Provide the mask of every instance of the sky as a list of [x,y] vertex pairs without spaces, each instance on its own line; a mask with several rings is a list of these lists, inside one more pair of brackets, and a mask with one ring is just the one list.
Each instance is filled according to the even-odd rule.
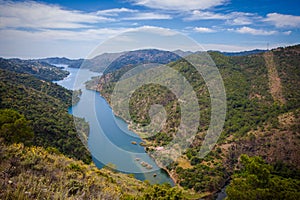
[[300,2],[296,0],[256,0],[252,1],[240,0],[69,0],[11,1],[0,0],[0,57],[38,58],[47,57],[53,57],[84,58],[100,44],[123,32],[148,28],[155,29],[164,34],[168,31],[176,31],[196,41],[206,50],[214,50],[234,52],[255,49],[269,49],[281,46],[287,46],[300,43]]

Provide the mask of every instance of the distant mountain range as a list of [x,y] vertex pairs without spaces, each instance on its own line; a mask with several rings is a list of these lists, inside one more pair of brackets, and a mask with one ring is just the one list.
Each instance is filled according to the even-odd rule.
[[[50,64],[57,64],[72,65],[76,66],[76,63],[80,63],[80,64],[82,63],[84,59],[70,59],[63,57],[53,57],[49,58],[38,59],[35,61],[44,62]],[[80,67],[80,66],[81,65],[77,66]]]
[[254,49],[254,50],[247,51],[235,52],[222,52],[216,51],[226,56],[246,56],[254,54],[264,53],[265,52],[269,50]]
[[[67,65],[72,68],[80,68],[80,67],[89,69],[96,72],[104,72],[105,68],[110,68],[110,69],[114,68],[116,69],[120,67],[116,65],[125,66],[123,65],[134,64],[138,59],[140,63],[148,61],[164,64],[168,63],[168,61],[175,61],[181,57],[185,57],[195,52],[188,51],[176,50],[172,52],[150,49],[142,50],[125,52],[115,53],[104,53],[95,57],[91,59],[71,59],[63,57],[54,57],[39,59],[31,60],[32,62],[36,61],[42,63],[46,63],[54,65],[58,64],[62,64]],[[268,50],[255,49],[255,50],[236,52],[230,52],[210,51],[207,52],[217,52],[226,56],[244,56],[266,52]],[[161,51],[160,56],[157,52]],[[165,60],[164,63],[160,61]],[[155,59],[153,56],[150,55],[155,55]],[[139,57],[139,59],[135,58]]]
[[127,52],[120,56],[116,59],[105,69],[104,73],[108,73],[119,69],[125,67],[135,66],[137,65],[151,63],[166,64],[177,60],[181,58],[180,56],[175,53],[167,51],[165,51],[154,49],[148,49],[146,50],[139,50]]

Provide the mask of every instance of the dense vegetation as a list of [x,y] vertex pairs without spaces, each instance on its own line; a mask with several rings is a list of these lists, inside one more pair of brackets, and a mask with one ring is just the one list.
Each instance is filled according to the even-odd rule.
[[289,169],[282,166],[276,166],[275,168],[271,165],[265,163],[262,158],[258,157],[249,157],[246,155],[242,155],[240,160],[241,160],[242,169],[238,172],[233,175],[233,179],[230,184],[226,189],[228,200],[233,199],[233,200],[240,199],[247,200],[280,199],[286,199],[284,200],[293,199],[298,199],[300,195],[300,187],[299,172],[293,171]]
[[37,60],[30,60],[12,59],[8,59],[0,58],[0,69],[3,69],[19,73],[24,73],[33,75],[38,78],[44,80],[52,81],[56,80],[60,80],[67,76],[70,73],[52,65],[48,63]]
[[[60,69],[48,67],[41,67],[41,63],[34,61],[29,65],[19,60],[1,60],[0,78],[0,185],[0,199],[98,199],[173,199],[211,197],[231,179],[227,191],[229,199],[291,199],[299,198],[300,162],[299,157],[300,135],[300,116],[299,93],[300,73],[299,69],[300,45],[291,47],[275,49],[265,53],[228,57],[216,52],[209,52],[223,78],[227,95],[227,116],[223,132],[215,148],[204,159],[197,156],[209,124],[210,104],[209,93],[202,78],[186,60],[178,60],[168,65],[178,71],[189,81],[197,95],[201,112],[200,125],[196,138],[183,155],[166,168],[182,189],[172,188],[168,185],[157,185],[151,186],[146,182],[141,182],[129,176],[104,169],[99,170],[92,164],[90,154],[80,140],[86,138],[87,124],[81,119],[81,132],[79,136],[74,126],[73,117],[69,115],[67,109],[72,103],[72,92],[48,81],[62,78],[67,74],[59,75]],[[130,98],[130,114],[142,127],[150,123],[148,113],[151,104],[162,104],[166,109],[168,116],[167,122],[161,131],[145,142],[146,149],[150,151],[153,147],[166,145],[171,141],[179,124],[180,108],[175,96],[166,88],[152,83],[139,88]],[[119,61],[126,66],[108,72],[95,87],[96,79],[89,83],[90,87],[100,90],[102,95],[109,101],[116,81],[123,74],[134,67],[137,63],[131,64],[131,60],[141,54],[131,53],[129,58],[123,56]],[[32,72],[40,67],[39,73]],[[118,66],[117,60],[112,66]],[[151,55],[150,58],[161,58]],[[277,73],[269,73],[273,69]],[[138,131],[138,127],[130,127]],[[269,58],[273,62],[266,62]]]
[[90,154],[82,144],[75,129],[73,117],[68,112],[68,108],[71,104],[72,98],[72,92],[61,87],[53,83],[40,80],[30,75],[17,73],[4,70],[0,70],[0,108],[5,108],[12,109],[17,111],[30,121],[31,126],[34,131],[34,137],[31,144],[47,148],[49,147],[56,148],[64,154],[74,158],[81,159],[86,162],[90,162],[91,160]]
[[[227,116],[223,132],[214,150],[204,158],[199,158],[198,154],[209,123],[210,105],[209,94],[202,78],[189,63],[184,60],[179,60],[168,65],[178,71],[187,79],[197,93],[201,113],[199,132],[191,146],[182,157],[168,166],[169,173],[176,177],[178,184],[184,188],[203,193],[213,194],[223,186],[233,173],[241,154],[260,155],[268,162],[274,164],[283,163],[292,168],[298,168],[300,164],[298,155],[300,143],[299,115],[300,73],[299,69],[300,45],[291,47],[275,49],[266,53],[254,54],[228,57],[216,52],[209,52],[221,73],[225,86],[227,98]],[[130,113],[134,120],[144,126],[150,123],[148,115],[148,110],[153,103],[164,105],[169,118],[162,131],[147,140],[148,151],[153,146],[165,145],[171,140],[179,124],[178,113],[180,109],[168,89],[149,84],[144,86],[132,95],[130,101]],[[110,103],[110,95],[119,77],[136,65],[127,64],[120,68],[103,76],[97,84],[97,89]],[[138,133],[140,127],[132,127]],[[273,69],[277,73],[270,73]],[[267,58],[273,62],[267,62]]]
[[5,142],[10,143],[17,143],[21,142],[26,143],[33,138],[34,134],[32,129],[29,124],[30,122],[26,120],[24,116],[13,110],[9,109],[4,109],[0,110],[0,137],[4,139]]
[[[29,74],[18,73],[0,69],[0,76],[0,188],[0,199],[118,199],[182,199],[182,190],[176,187],[172,188],[169,184],[159,185],[150,185],[147,181],[143,182],[137,180],[131,175],[127,175],[118,173],[105,168],[100,170],[93,164],[87,164],[91,162],[91,157],[85,146],[87,141],[80,141],[80,139],[85,140],[88,129],[88,125],[81,119],[76,119],[80,129],[81,133],[78,134],[75,128],[72,116],[68,114],[67,108],[71,105],[72,92],[61,87],[53,83],[38,79]],[[81,90],[74,93],[80,95]]]
[[5,145],[0,139],[0,168],[1,172],[0,181],[0,199],[57,199],[61,200],[70,199],[104,199],[108,200],[117,199],[142,199],[146,200],[153,199],[182,199],[182,191],[177,188],[172,188],[168,185],[150,185],[146,182],[141,182],[130,176],[114,172],[107,169],[99,169],[93,164],[88,165],[80,161],[69,158],[50,149],[46,150],[44,148],[35,146],[27,147],[22,144],[17,144]]
[[179,59],[181,57],[176,54],[171,52],[158,50],[154,49],[147,49],[143,50],[140,50],[132,51],[125,53],[117,58],[105,69],[104,74],[118,70],[124,67],[125,66],[134,66],[149,63],[153,63],[166,64]]
[[93,164],[86,165],[80,160],[75,160],[67,157],[60,153],[56,148],[50,147],[46,149],[42,147],[32,146],[31,140],[33,136],[33,131],[28,121],[19,113],[11,109],[2,109],[0,112],[0,160],[1,180],[0,199],[83,199],[154,199],[182,199],[182,191],[178,188],[171,188],[170,184],[158,185],[151,185],[147,182],[143,182],[136,180],[133,176],[117,173],[107,169],[99,169]]

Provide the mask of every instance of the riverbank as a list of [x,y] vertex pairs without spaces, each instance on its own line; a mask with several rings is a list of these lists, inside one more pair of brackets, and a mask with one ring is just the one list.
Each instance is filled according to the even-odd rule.
[[[89,123],[89,135],[87,139],[83,134],[82,136],[83,142],[87,144],[94,162],[98,168],[102,168],[106,165],[113,164],[118,167],[118,171],[129,174],[135,174],[137,179],[144,181],[148,179],[151,184],[155,184],[170,183],[172,186],[174,182],[165,170],[160,169],[149,155],[145,153],[145,149],[142,145],[143,141],[133,132],[128,129],[128,125],[120,118],[114,116],[111,108],[107,101],[102,97],[98,91],[87,89],[85,83],[93,77],[101,75],[93,72],[92,72],[87,69],[71,69],[66,67],[65,69],[71,72],[69,76],[63,80],[56,82],[58,84],[70,90],[81,90],[81,96],[78,103],[69,108],[69,113],[76,117],[83,118]],[[146,173],[149,171],[134,160],[137,156],[147,163],[152,166],[153,173]],[[132,141],[136,141],[136,145],[131,144]],[[154,172],[157,175],[154,177]]]
[[138,145],[145,147],[144,148],[145,152],[149,155],[156,164],[159,168],[165,171],[171,179],[173,181],[174,185],[177,185],[178,180],[171,171],[168,170],[165,166],[161,166],[158,162],[156,162],[155,158],[152,157],[151,154],[149,154],[149,150],[157,148],[157,146],[155,146],[148,140],[147,140],[143,137],[144,133],[140,132],[133,128],[134,127],[132,122],[125,119],[118,113],[117,113],[112,109],[111,104],[111,103],[106,96],[107,95],[101,95],[101,93],[98,89],[94,89],[97,87],[92,87],[89,85],[90,87],[87,89],[97,91],[101,97],[105,99],[105,100],[108,104],[112,110],[113,114],[114,115],[122,120],[127,124],[128,130],[132,131],[133,132],[141,138],[142,142],[143,143]]
[[[175,186],[180,188],[183,189],[185,198],[188,199],[195,199],[208,198],[212,197],[220,192],[220,189],[219,191],[198,193],[193,190],[186,190],[182,187],[179,184],[179,180],[176,173],[173,171],[171,171],[164,166],[162,166],[153,158],[149,152],[151,149],[155,149],[159,147],[154,145],[152,145],[154,144],[150,141],[143,138],[142,140],[143,142],[142,146],[140,143],[139,145],[144,147],[145,152],[149,155],[159,168],[165,172],[173,182]],[[143,135],[143,133],[141,133],[132,128],[132,123],[124,119],[117,113],[113,110],[111,109],[114,115],[118,118],[124,121],[127,125],[128,129],[129,129],[139,136]],[[110,102],[106,97],[106,95],[101,95],[99,91],[99,96],[101,96],[110,106]],[[138,146],[138,143],[134,145],[129,142],[131,146]]]

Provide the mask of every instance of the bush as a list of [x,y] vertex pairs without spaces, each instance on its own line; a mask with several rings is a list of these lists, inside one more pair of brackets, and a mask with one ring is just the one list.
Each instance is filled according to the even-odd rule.
[[29,122],[29,121],[26,120],[24,116],[15,111],[11,109],[1,109],[0,112],[0,137],[3,137],[6,142],[9,143],[17,143],[21,142],[26,144],[29,141],[33,138],[34,134]]

